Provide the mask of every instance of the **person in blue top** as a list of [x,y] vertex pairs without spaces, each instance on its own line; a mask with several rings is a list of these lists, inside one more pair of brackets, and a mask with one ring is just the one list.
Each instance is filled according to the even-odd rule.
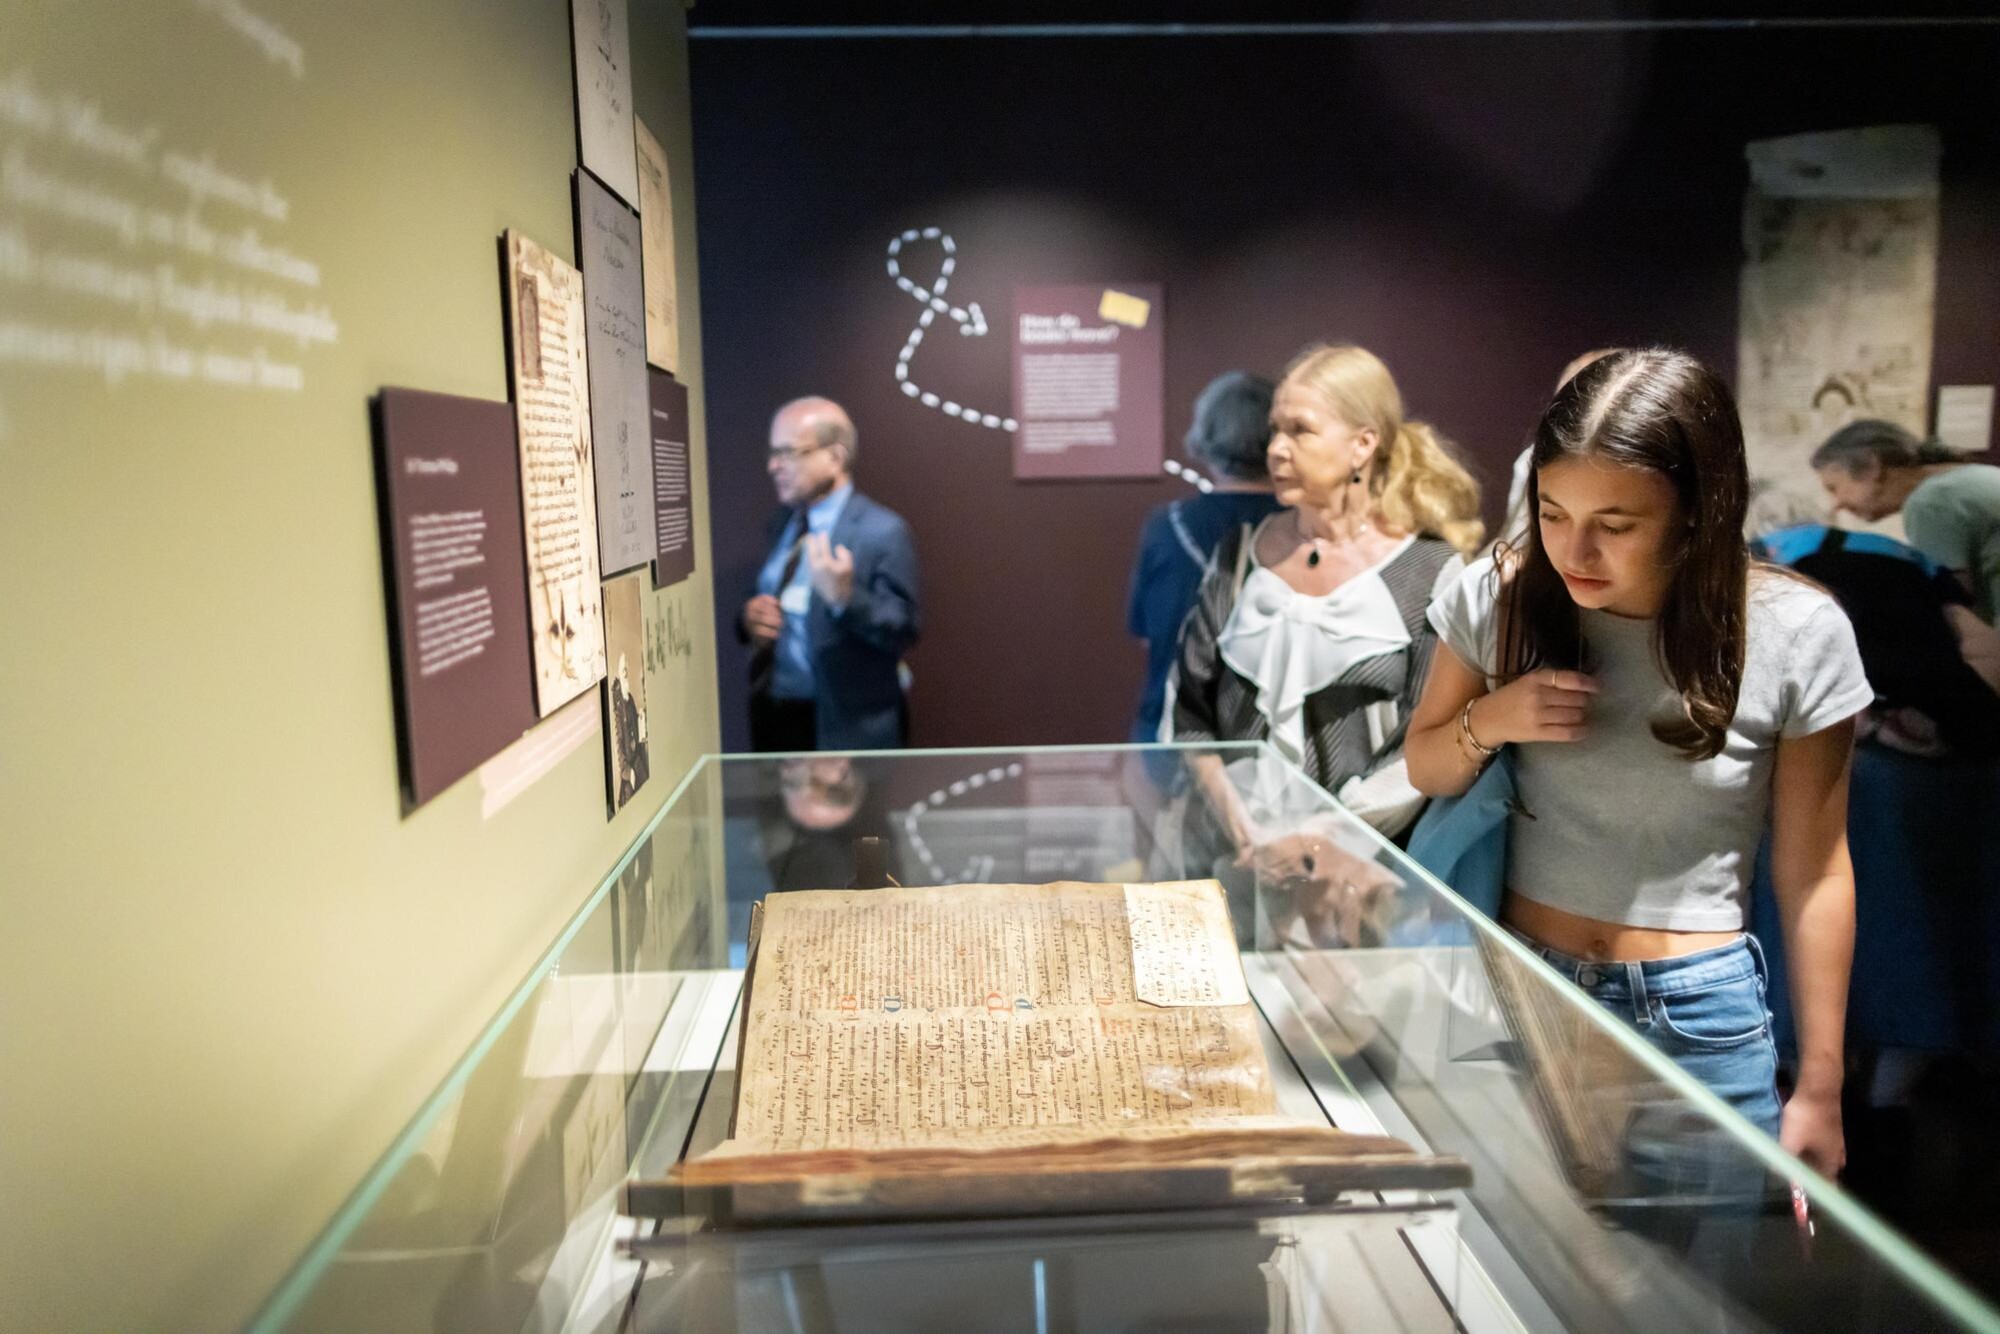
[[1832,593],[1852,621],[1864,670],[1877,699],[1858,721],[1857,737],[1925,757],[1989,758],[2000,752],[2000,687],[1983,676],[2000,635],[1976,618],[1963,584],[1917,549],[1883,535],[1847,531],[1818,522],[1800,522],[1772,530],[1751,541],[1752,555],[1799,571]]
[[1213,489],[1154,508],[1143,528],[1133,571],[1128,610],[1128,631],[1147,646],[1146,676],[1130,739],[1144,743],[1160,740],[1166,681],[1174,666],[1181,627],[1194,603],[1210,558],[1223,536],[1257,524],[1278,509],[1266,463],[1274,389],[1271,381],[1240,371],[1229,371],[1212,380],[1197,398],[1185,446],[1213,482]]

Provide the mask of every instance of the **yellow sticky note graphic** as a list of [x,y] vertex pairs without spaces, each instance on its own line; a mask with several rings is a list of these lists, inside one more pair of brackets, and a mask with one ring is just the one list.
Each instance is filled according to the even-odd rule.
[[1098,311],[1100,318],[1135,328],[1144,328],[1149,320],[1151,306],[1150,301],[1128,294],[1108,289],[1103,292]]

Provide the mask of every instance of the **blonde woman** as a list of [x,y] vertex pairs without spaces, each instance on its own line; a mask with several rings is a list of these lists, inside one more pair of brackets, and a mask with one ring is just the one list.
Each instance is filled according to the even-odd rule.
[[[1410,826],[1425,800],[1409,783],[1401,752],[1408,720],[1421,693],[1436,639],[1425,615],[1433,595],[1483,539],[1477,484],[1430,426],[1406,419],[1400,393],[1385,363],[1361,347],[1317,345],[1302,352],[1289,367],[1274,397],[1268,465],[1280,510],[1220,542],[1183,630],[1166,719],[1172,741],[1265,740],[1356,813],[1392,837]],[[1264,828],[1242,781],[1231,782],[1218,755],[1195,758],[1195,774],[1239,863],[1292,831]],[[1365,888],[1365,870],[1356,863],[1353,883]]]

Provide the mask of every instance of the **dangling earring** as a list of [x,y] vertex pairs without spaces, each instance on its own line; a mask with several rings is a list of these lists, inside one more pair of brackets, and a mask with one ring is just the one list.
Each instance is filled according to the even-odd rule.
[[1360,485],[1363,479],[1361,471],[1357,468],[1351,475],[1350,481],[1350,485]]

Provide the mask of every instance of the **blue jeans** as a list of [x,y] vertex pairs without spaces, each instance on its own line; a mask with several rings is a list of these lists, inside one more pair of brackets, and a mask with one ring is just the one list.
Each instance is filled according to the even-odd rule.
[[1768,974],[1760,943],[1747,934],[1727,945],[1681,957],[1632,963],[1588,961],[1546,947],[1516,932],[1523,943],[1755,1125],[1776,1138],[1781,1110],[1776,1090],[1777,1057],[1766,1000]]

